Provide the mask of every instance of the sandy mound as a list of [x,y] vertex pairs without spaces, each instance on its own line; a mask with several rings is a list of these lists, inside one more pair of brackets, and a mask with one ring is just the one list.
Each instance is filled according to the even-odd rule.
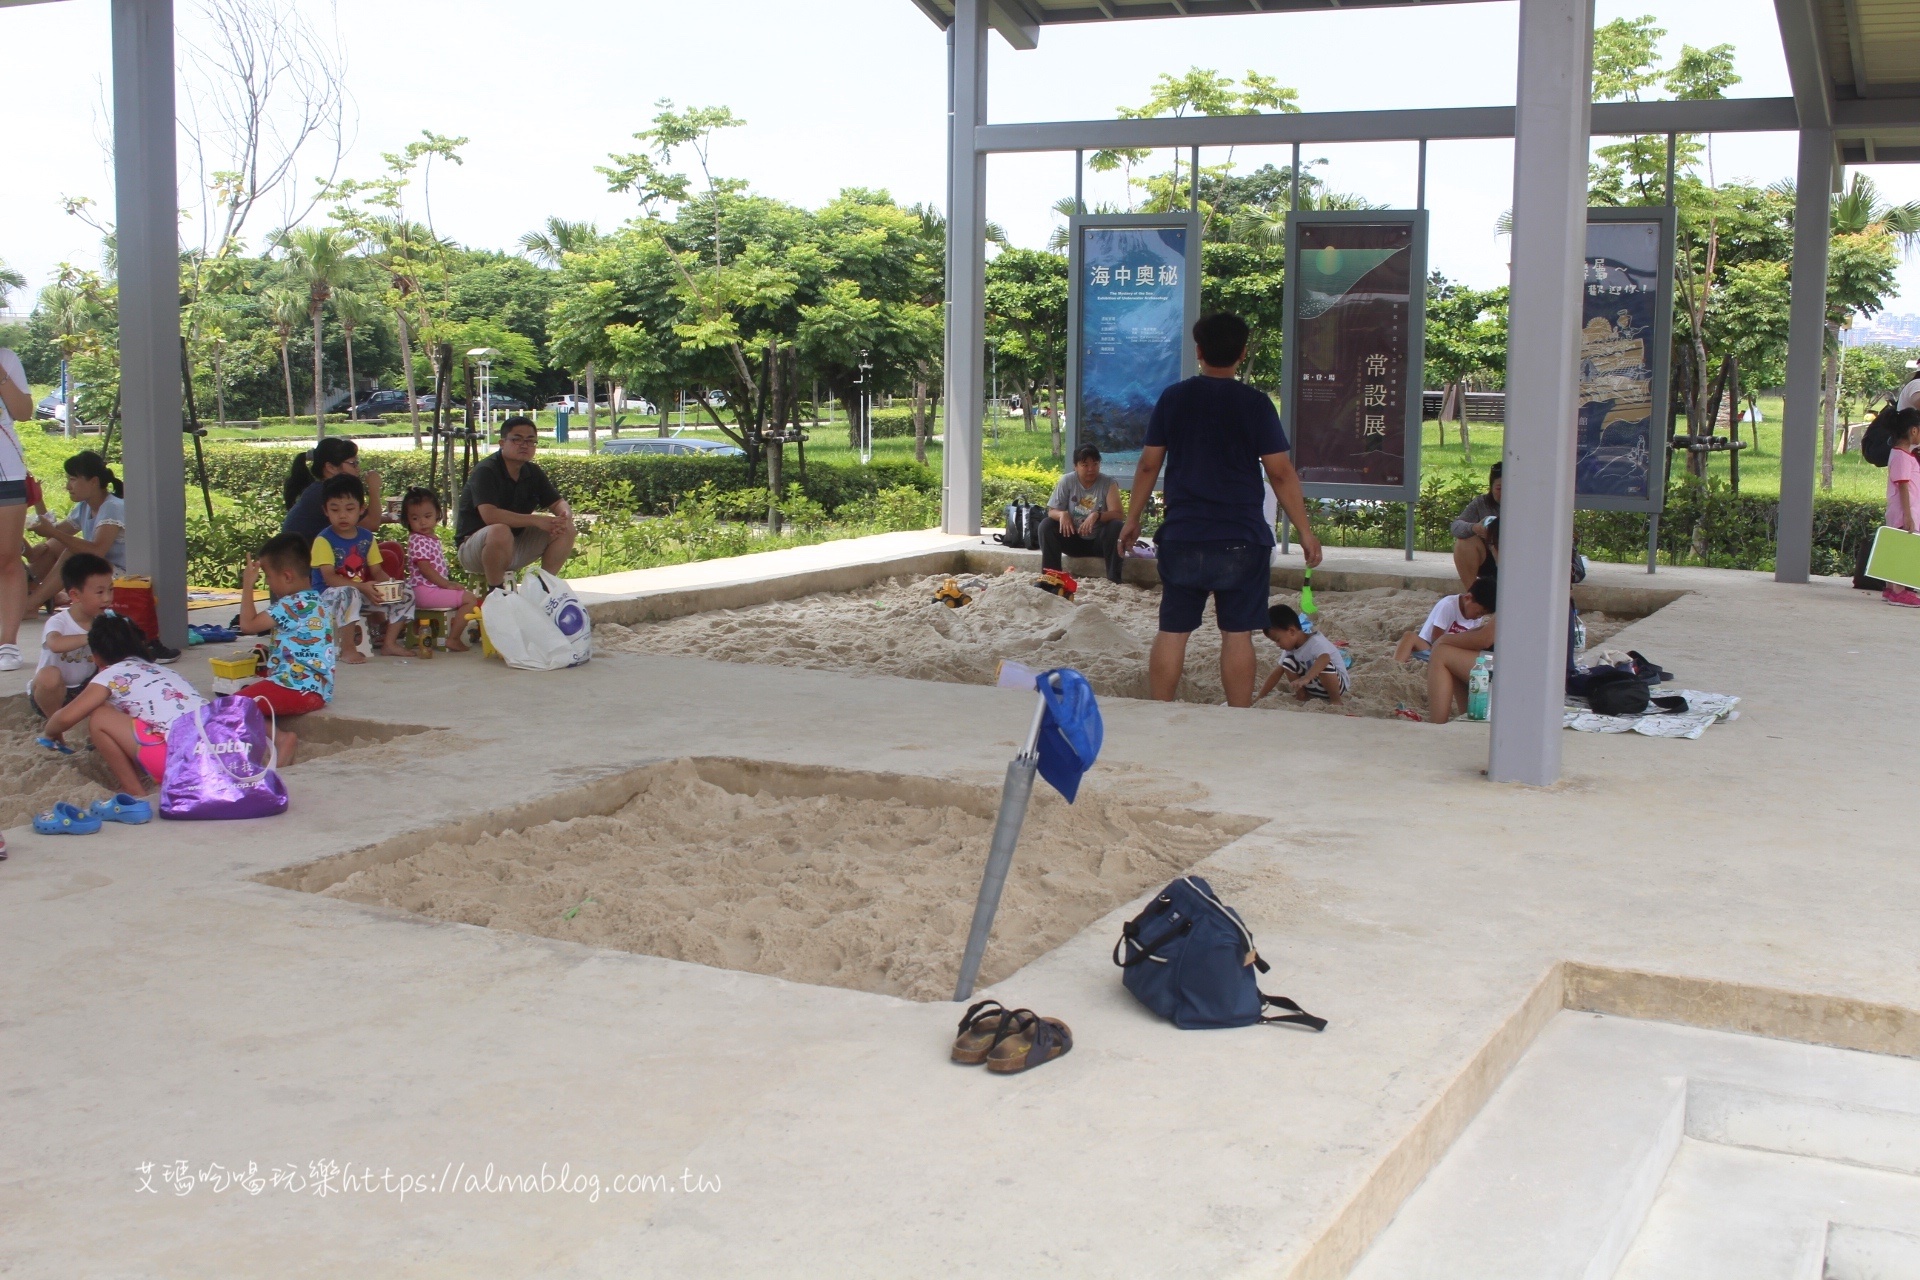
[[[943,577],[896,580],[862,592],[827,594],[628,627],[597,624],[595,644],[605,651],[680,654],[716,660],[874,673],[960,683],[993,683],[1002,658],[1037,667],[1072,666],[1084,672],[1102,696],[1147,697],[1146,657],[1157,626],[1159,589],[1084,580],[1074,603],[1033,587],[1031,574],[1009,572],[996,578],[964,577],[959,581],[975,602],[958,610],[931,603]],[[1440,596],[1431,592],[1380,588],[1350,592],[1316,591],[1319,626],[1352,656],[1352,691],[1341,710],[1372,717],[1390,717],[1399,704],[1423,709],[1427,696],[1425,666],[1399,667],[1390,658],[1402,632],[1418,626]],[[1219,641],[1210,610],[1190,642],[1180,700],[1216,704],[1225,701],[1218,674]],[[1596,613],[1584,615],[1595,646],[1627,623]],[[1263,681],[1280,657],[1276,646],[1257,636],[1259,680]],[[1328,711],[1324,703],[1299,704],[1276,694],[1256,707]],[[1275,592],[1274,601],[1298,605],[1297,593]]]
[[[991,819],[953,807],[831,795],[807,798],[735,793],[705,781],[684,761],[661,771],[640,794],[613,815],[554,822],[481,839],[471,845],[437,844],[399,862],[357,872],[322,892],[348,901],[406,909],[428,916],[809,982],[928,1000],[950,997],[991,835]],[[982,982],[996,981],[1063,942],[1113,907],[1175,876],[1254,825],[1248,820],[1117,802],[1084,791],[1074,808],[1037,790],[987,952]]]
[[0,699],[0,777],[6,781],[0,789],[0,830],[30,823],[33,816],[64,800],[84,808],[94,800],[112,795],[114,790],[111,774],[97,754],[89,750],[89,742],[84,725],[65,736],[69,745],[77,748],[74,756],[60,757],[37,746],[35,742],[44,722],[34,713],[25,694]]

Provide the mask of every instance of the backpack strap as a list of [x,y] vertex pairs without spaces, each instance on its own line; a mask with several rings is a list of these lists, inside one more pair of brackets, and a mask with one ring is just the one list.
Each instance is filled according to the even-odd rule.
[[1303,1026],[1316,1033],[1323,1031],[1328,1024],[1326,1020],[1305,1012],[1299,1005],[1289,998],[1261,993],[1260,998],[1263,1007],[1270,1006],[1293,1011],[1289,1014],[1274,1016],[1261,1016],[1261,1024],[1291,1024]]
[[[1117,941],[1112,954],[1113,963],[1120,968],[1133,967],[1155,957],[1154,952],[1177,938],[1185,937],[1194,928],[1194,920],[1190,917],[1182,926],[1169,932],[1150,946],[1142,945],[1138,940],[1138,921],[1131,921],[1124,924],[1121,938]],[[1122,958],[1123,949],[1128,951],[1127,959]]]

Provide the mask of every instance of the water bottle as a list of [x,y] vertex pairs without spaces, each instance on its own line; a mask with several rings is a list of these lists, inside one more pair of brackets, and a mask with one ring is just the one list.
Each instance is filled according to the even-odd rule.
[[1573,654],[1576,656],[1585,651],[1587,647],[1587,627],[1583,620],[1576,614],[1573,625],[1572,638]]
[[1491,656],[1483,651],[1476,659],[1468,678],[1467,718],[1476,721],[1487,721],[1490,715],[1491,677]]

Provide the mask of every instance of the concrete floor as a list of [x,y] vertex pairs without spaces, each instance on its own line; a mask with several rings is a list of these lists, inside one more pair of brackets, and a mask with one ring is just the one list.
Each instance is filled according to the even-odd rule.
[[[1656,585],[1690,592],[1623,635],[1697,688],[1741,694],[1743,718],[1694,742],[1568,734],[1564,782],[1541,791],[1485,783],[1485,726],[1243,715],[1221,708],[1111,702],[1097,785],[1271,819],[1199,868],[1248,919],[1275,969],[1265,983],[1332,1021],[1329,1031],[1176,1032],[1127,997],[1107,956],[1125,907],[987,993],[1067,1019],[1078,1041],[1069,1057],[1029,1075],[999,1079],[945,1062],[955,1010],[425,920],[261,885],[253,876],[569,787],[655,759],[714,753],[996,782],[1028,718],[1029,694],[631,655],[556,674],[513,673],[474,657],[344,670],[338,714],[457,729],[461,743],[398,743],[293,767],[287,817],[231,827],[171,823],[58,840],[10,830],[0,901],[0,1271],[23,1276],[849,1274],[1345,1275],[1562,1005],[1920,1056],[1920,873],[1906,804],[1920,727],[1920,685],[1904,669],[1920,620],[1831,581],[1785,588],[1757,575],[1671,570]],[[708,568],[730,591],[792,571],[841,573],[873,548],[804,549],[812,558]],[[541,1174],[597,1177],[602,1192],[460,1189],[468,1177]],[[1397,555],[1334,551],[1328,572],[1405,573]],[[884,554],[910,559],[953,549],[932,535],[897,535]],[[331,1165],[393,1177],[371,1192],[327,1175]],[[1601,567],[1598,584],[1644,588],[1643,571]],[[214,1167],[257,1169],[259,1190],[224,1184]],[[661,1178],[639,1193],[613,1194],[616,1173]],[[637,574],[601,598],[648,590]]]

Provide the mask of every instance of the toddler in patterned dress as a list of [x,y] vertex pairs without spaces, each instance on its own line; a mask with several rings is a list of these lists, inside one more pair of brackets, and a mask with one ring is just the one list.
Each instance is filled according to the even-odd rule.
[[403,496],[402,515],[409,532],[407,551],[410,584],[416,609],[448,610],[447,648],[454,653],[469,649],[464,637],[467,622],[477,611],[479,601],[476,595],[449,578],[444,548],[436,531],[443,513],[437,495],[427,488],[413,487]]

